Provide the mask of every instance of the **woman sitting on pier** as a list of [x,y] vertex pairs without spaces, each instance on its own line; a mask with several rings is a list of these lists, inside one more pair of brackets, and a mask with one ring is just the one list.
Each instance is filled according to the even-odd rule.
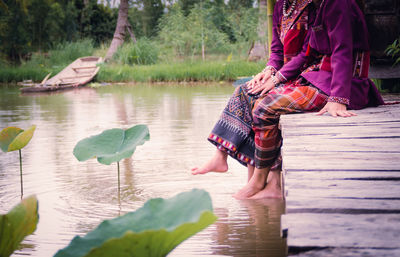
[[[270,77],[265,84],[255,84],[248,93],[261,94],[267,93],[254,102],[252,106],[253,130],[255,134],[255,152],[254,156],[255,164],[254,173],[246,186],[234,196],[241,199],[248,198],[253,199],[271,197],[282,197],[280,187],[280,174],[271,168],[279,158],[282,140],[278,126],[279,116],[283,114],[310,111],[318,111],[319,115],[327,113],[333,116],[349,117],[355,114],[346,109],[359,109],[369,106],[374,106],[384,103],[374,84],[368,78],[369,56],[369,50],[367,29],[363,14],[354,0],[313,0],[318,10],[311,32],[309,46],[307,51],[308,61],[308,67],[299,77],[296,81],[285,82],[280,76]],[[265,183],[269,173],[273,175]]]
[[[226,172],[228,168],[227,161],[228,154],[242,164],[248,167],[248,179],[250,179],[254,170],[254,154],[255,150],[254,137],[254,133],[252,129],[253,120],[251,111],[255,102],[262,94],[257,94],[249,95],[248,90],[254,87],[258,87],[265,83],[269,84],[273,83],[270,79],[272,75],[281,80],[291,79],[295,79],[305,67],[307,46],[310,34],[310,28],[313,23],[315,18],[316,10],[311,0],[293,0],[290,4],[285,0],[278,0],[275,5],[273,17],[273,34],[270,57],[265,69],[254,77],[251,81],[246,84],[238,86],[229,101],[219,120],[207,139],[218,147],[213,157],[205,164],[201,167],[192,169],[192,174],[204,174],[210,172]],[[272,168],[278,175],[281,169],[281,158],[278,158]]]

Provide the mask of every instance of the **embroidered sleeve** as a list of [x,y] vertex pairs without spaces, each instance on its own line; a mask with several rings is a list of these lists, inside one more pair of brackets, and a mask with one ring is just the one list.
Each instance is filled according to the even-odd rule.
[[334,102],[343,104],[348,105],[349,105],[350,102],[349,99],[341,97],[331,96],[328,98],[328,102]]

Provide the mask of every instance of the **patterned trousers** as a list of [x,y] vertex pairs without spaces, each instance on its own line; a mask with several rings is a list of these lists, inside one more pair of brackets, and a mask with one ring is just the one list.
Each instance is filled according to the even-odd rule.
[[328,96],[315,87],[311,85],[303,79],[299,79],[298,81],[281,85],[273,89],[266,95],[257,99],[252,110],[253,122],[253,130],[255,133],[255,167],[260,168],[270,168],[280,156],[280,149],[282,145],[282,140],[281,133],[278,127],[280,114],[297,113],[311,111],[318,111],[323,108],[327,101]]

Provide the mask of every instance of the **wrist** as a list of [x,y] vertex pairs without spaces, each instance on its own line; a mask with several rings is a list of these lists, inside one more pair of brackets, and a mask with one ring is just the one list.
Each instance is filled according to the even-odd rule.
[[274,85],[277,86],[280,82],[278,78],[274,75],[271,75],[271,79]]
[[262,72],[266,73],[264,72],[270,72],[270,74],[275,74],[276,73],[276,69],[272,66],[268,65],[270,66],[266,66],[263,70]]

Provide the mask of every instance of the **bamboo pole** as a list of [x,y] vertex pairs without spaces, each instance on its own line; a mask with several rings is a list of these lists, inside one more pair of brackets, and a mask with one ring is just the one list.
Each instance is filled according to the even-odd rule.
[[276,1],[274,0],[267,0],[267,20],[268,28],[267,32],[268,36],[268,52],[270,56],[271,50],[271,46],[273,31],[273,16],[274,6]]

